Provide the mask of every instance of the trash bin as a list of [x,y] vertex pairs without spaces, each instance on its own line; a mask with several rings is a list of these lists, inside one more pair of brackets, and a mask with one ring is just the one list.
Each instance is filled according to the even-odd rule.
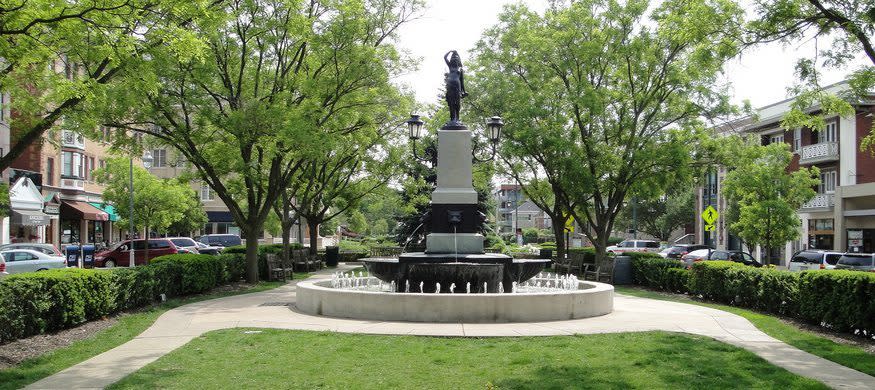
[[95,245],[91,244],[86,244],[81,246],[81,254],[83,261],[83,268],[94,268],[94,263]]
[[67,267],[78,267],[78,263],[80,255],[80,247],[77,245],[67,245],[65,248],[65,256],[67,260]]
[[625,285],[632,284],[632,266],[631,268],[632,258],[629,256],[618,256],[614,259],[613,278],[613,285]]
[[324,258],[326,266],[334,267],[338,265],[339,257],[339,246],[327,246],[325,249],[325,258]]

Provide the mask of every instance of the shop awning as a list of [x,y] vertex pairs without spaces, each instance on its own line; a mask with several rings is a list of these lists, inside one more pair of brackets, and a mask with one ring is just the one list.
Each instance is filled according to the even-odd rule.
[[79,219],[97,221],[109,221],[109,214],[99,209],[98,209],[86,202],[63,200],[61,207],[61,219]]
[[12,224],[27,226],[43,226],[49,224],[51,217],[41,211],[35,210],[20,210],[12,209]]
[[109,221],[116,222],[119,218],[115,211],[114,206],[107,204],[89,202],[90,205],[102,211],[106,212],[109,216]]
[[228,211],[207,211],[208,221],[211,222],[234,222],[230,212]]

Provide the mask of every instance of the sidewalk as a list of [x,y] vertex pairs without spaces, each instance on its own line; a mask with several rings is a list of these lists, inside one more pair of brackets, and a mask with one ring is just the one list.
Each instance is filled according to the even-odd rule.
[[[615,296],[614,312],[606,316],[566,321],[527,323],[474,324],[452,323],[446,324],[369,321],[313,316],[294,311],[295,285],[292,283],[269,291],[235,296],[200,302],[170,310],[156,320],[155,324],[131,341],[37,382],[26,388],[35,389],[104,388],[202,334],[213,330],[237,327],[256,327],[375,334],[400,334],[468,337],[561,335],[662,330],[703,335],[746,349],[791,372],[820,381],[833,388],[852,389],[875,389],[875,378],[789,346],[763,333],[742,317],[718,310],[694,305],[619,295]],[[334,270],[320,272],[313,278],[328,278]]]

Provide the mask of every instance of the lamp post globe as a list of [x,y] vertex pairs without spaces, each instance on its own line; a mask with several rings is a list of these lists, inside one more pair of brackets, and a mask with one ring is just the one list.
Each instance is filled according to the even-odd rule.
[[409,138],[415,141],[421,138],[422,134],[422,130],[424,122],[420,119],[420,115],[412,114],[410,118],[407,122],[409,131]]
[[494,116],[487,120],[487,136],[491,142],[496,143],[500,140],[501,132],[502,128],[504,124],[500,116]]
[[142,157],[143,166],[147,169],[151,168],[153,163],[154,159],[150,151],[146,150],[148,151],[145,151]]

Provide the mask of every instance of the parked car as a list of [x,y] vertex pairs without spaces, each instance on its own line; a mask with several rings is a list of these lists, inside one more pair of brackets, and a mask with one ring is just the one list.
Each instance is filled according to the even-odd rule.
[[625,240],[614,246],[610,246],[605,249],[608,253],[621,254],[627,252],[645,252],[658,253],[660,250],[660,246],[659,242],[648,240]]
[[677,244],[668,248],[659,253],[665,258],[676,259],[680,259],[685,255],[696,250],[706,249],[710,249],[710,247],[706,245],[696,244]]
[[704,249],[700,249],[692,251],[682,256],[680,260],[688,267],[692,266],[694,262],[702,261],[708,259],[712,250],[709,248]]
[[803,250],[795,253],[791,258],[789,265],[789,271],[799,271],[819,269],[835,269],[837,264],[843,253],[821,250]]
[[238,235],[230,234],[208,234],[198,238],[198,241],[208,245],[220,247],[225,247],[241,245],[242,241]]
[[59,268],[66,268],[66,259],[62,256],[53,256],[39,251],[28,249],[12,249],[0,252],[5,261],[5,272],[12,274],[28,272],[33,272]]
[[838,269],[855,270],[862,271],[875,272],[875,255],[871,254],[845,253],[839,259],[835,268]]
[[762,263],[756,260],[753,256],[746,252],[731,250],[713,250],[709,255],[708,260],[714,260],[731,261],[744,264],[745,265],[757,267],[762,267]]
[[176,246],[180,253],[191,253],[195,254],[200,253],[198,247],[197,242],[191,238],[187,237],[168,237],[169,240]]
[[[134,261],[136,265],[145,265],[152,259],[160,256],[179,253],[179,251],[172,241],[166,238],[148,239],[149,251],[147,260],[146,255],[146,240],[142,239],[133,240]],[[94,260],[95,267],[104,267],[111,268],[117,266],[127,266],[129,262],[131,243],[130,239],[118,243],[106,250],[96,254]]]
[[51,256],[63,256],[60,250],[52,244],[46,243],[14,243],[10,244],[0,245],[0,252],[16,249],[26,249],[33,250],[47,254]]
[[198,241],[194,241],[197,245],[198,253],[202,254],[217,255],[218,255],[222,248],[221,247],[211,246]]

